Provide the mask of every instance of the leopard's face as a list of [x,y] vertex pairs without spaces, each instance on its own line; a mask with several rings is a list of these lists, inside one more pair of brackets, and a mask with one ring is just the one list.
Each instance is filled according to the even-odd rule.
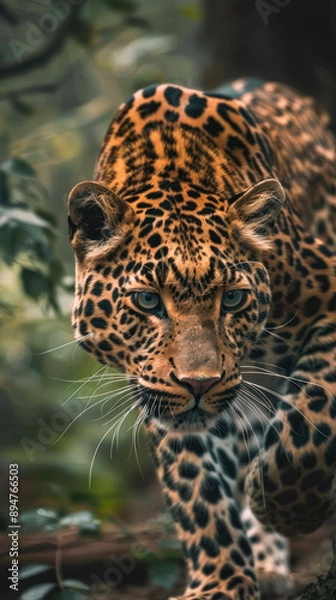
[[[96,204],[86,204],[85,221],[81,222],[76,211],[70,212],[74,246],[77,252],[77,288],[73,322],[77,338],[85,349],[92,353],[99,361],[117,368],[132,378],[138,389],[139,405],[144,408],[147,416],[166,428],[183,429],[203,429],[213,424],[237,392],[240,384],[240,364],[260,335],[268,314],[271,299],[267,271],[258,259],[257,241],[247,239],[248,222],[240,219],[238,212],[229,208],[223,214],[223,202],[214,195],[206,195],[179,183],[177,192],[152,189],[119,215],[113,238],[106,235],[106,217],[100,219]],[[83,232],[88,222],[94,223],[94,230]],[[98,233],[105,229],[105,233],[97,241]],[[157,201],[149,203],[148,197]]]

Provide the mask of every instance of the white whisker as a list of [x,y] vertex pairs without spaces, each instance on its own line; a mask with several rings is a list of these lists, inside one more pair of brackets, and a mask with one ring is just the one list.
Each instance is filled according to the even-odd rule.
[[[101,420],[109,415],[114,413],[117,409],[129,402],[129,401],[132,397],[133,399],[139,394],[134,394],[134,390],[129,390],[121,400],[123,401],[119,404],[117,404],[111,408],[108,412],[94,420],[98,421]],[[102,424],[105,425],[107,424],[111,421],[109,420]],[[113,401],[116,398],[112,397]]]
[[272,327],[267,327],[268,330],[275,330],[280,329],[286,326],[293,321],[296,316],[298,315],[299,311],[295,311],[297,312],[288,320],[284,323],[280,325]]
[[[246,419],[255,439],[258,448],[258,452],[257,457],[259,465],[260,481],[260,486],[263,492],[263,496],[264,508],[266,505],[265,495],[264,482],[263,471],[261,463],[261,449],[258,436],[254,430],[253,426],[247,416],[241,408],[240,410],[242,415]],[[244,402],[243,399],[238,397],[237,401],[241,400],[243,402],[251,409],[257,417],[260,423],[263,425],[263,421],[256,414],[248,404],[246,401]],[[250,452],[248,452],[249,463],[251,466],[251,457]]]
[[36,356],[40,356],[52,353],[53,352],[61,349],[70,345],[77,344],[77,345],[82,341],[88,338],[93,336],[95,334],[92,332],[82,337],[79,339],[75,339],[68,342],[62,344],[58,346],[38,353],[34,354]]
[[[89,487],[91,490],[94,464],[96,458],[100,448],[102,444],[106,438],[114,428],[118,426],[119,421],[113,423],[112,424],[105,433],[97,445],[94,452],[93,456],[91,460],[89,472]],[[139,403],[134,403],[130,408],[126,408],[124,413],[121,416],[117,415],[113,420],[119,419],[123,422],[128,415]],[[114,440],[115,433],[114,431],[113,440]],[[113,449],[113,445],[114,441],[112,444],[112,451]]]
[[[105,398],[105,402],[102,404],[101,411],[101,415],[102,413],[106,404],[112,400],[114,402],[115,398],[121,395],[125,395],[125,399],[127,395],[127,398],[131,397],[134,393],[138,386],[134,384],[135,385],[127,386],[126,385],[126,389],[124,388],[117,391],[111,394],[109,397]],[[113,406],[108,412],[101,416],[107,417],[114,410]]]
[[303,411],[298,408],[295,404],[288,399],[288,396],[283,396],[277,392],[254,382],[245,381],[246,384],[259,389],[263,390],[268,393],[275,396],[283,402],[289,405],[301,415],[313,429],[323,434],[327,439],[327,436],[321,432],[309,418],[305,415]]
[[63,406],[71,400],[87,383],[90,383],[91,379],[92,378],[97,376],[97,374],[101,372],[105,367],[105,365],[102,367],[96,372],[88,379],[85,379],[83,383],[62,403],[62,407]]
[[[274,373],[274,372],[267,369],[263,369],[262,367],[253,366],[252,368],[258,370],[253,371],[249,371],[245,370],[245,369],[249,367],[242,366],[241,369],[244,369],[242,373],[245,374],[263,375],[273,377],[284,379],[286,381],[290,381],[297,385],[299,390],[303,389],[297,384],[301,383],[307,386],[307,379],[301,379],[298,377],[294,377],[287,375],[283,375],[278,373]],[[320,388],[330,396],[328,397],[332,397],[332,395],[323,385],[319,383],[314,381],[313,385]],[[310,398],[310,397],[307,393],[307,397]]]

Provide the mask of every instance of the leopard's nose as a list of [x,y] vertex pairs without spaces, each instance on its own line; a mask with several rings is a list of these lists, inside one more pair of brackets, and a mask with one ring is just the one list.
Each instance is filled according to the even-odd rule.
[[194,396],[199,398],[203,395],[216,383],[222,378],[219,376],[207,378],[197,378],[183,377],[177,378],[175,375],[173,378],[180,384],[190,389],[190,387]]

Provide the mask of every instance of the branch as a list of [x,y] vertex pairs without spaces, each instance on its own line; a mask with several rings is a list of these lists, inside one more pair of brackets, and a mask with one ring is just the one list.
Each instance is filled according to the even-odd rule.
[[62,23],[55,32],[53,36],[49,34],[47,37],[47,42],[40,51],[34,53],[21,62],[17,62],[6,65],[0,65],[0,79],[3,79],[23,74],[47,63],[61,50],[72,27],[77,21],[77,14],[86,1],[84,0],[80,6],[74,6],[69,3],[69,13]]
[[11,12],[9,8],[2,3],[0,3],[0,17],[12,26],[14,26],[18,24],[19,23],[19,19]]
[[29,94],[40,94],[51,93],[58,90],[60,86],[60,83],[53,83],[49,84],[32,86],[22,88],[15,90],[11,90],[4,92],[0,93],[0,99],[7,99],[11,101],[16,100],[22,95]]
[[[162,526],[153,527],[139,526],[130,528],[126,531],[115,525],[105,525],[99,537],[89,537],[83,538],[79,533],[77,528],[70,528],[63,531],[57,531],[50,533],[21,534],[20,541],[20,564],[24,565],[41,563],[54,565],[57,546],[62,545],[62,564],[71,567],[90,565],[93,562],[105,561],[111,555],[133,554],[135,548],[140,558],[150,552],[163,555],[162,540],[175,540],[176,536],[165,531]],[[11,564],[11,559],[8,555],[8,537],[0,534],[0,563],[3,568]]]

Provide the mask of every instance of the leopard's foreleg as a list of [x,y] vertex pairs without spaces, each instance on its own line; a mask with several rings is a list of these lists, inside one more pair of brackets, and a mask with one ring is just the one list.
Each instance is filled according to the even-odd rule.
[[183,598],[194,600],[208,599],[213,600],[259,600],[260,596],[254,568],[254,563],[251,545],[245,533],[235,492],[238,474],[239,455],[235,441],[235,435],[220,428],[203,433],[182,435],[166,434],[162,436],[151,427],[151,437],[154,441],[157,470],[167,504],[175,522],[179,538],[181,539],[188,566],[188,584]]

